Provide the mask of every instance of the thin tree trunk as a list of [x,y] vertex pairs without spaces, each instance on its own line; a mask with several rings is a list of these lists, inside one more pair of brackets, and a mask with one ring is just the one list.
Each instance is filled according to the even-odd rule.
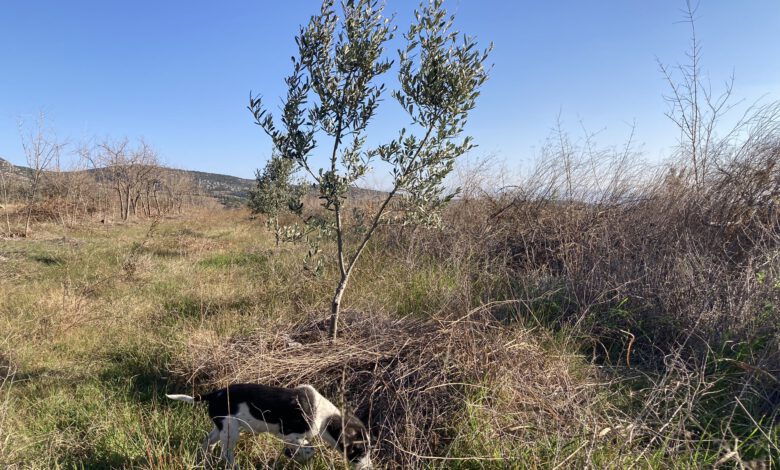
[[[345,257],[342,234],[343,230],[340,211],[340,204],[336,202],[337,246],[341,278],[333,298],[331,310],[330,329],[330,334],[331,342],[335,340],[337,336],[341,301],[343,294],[352,272],[366,246],[380,222],[380,220],[390,202],[401,186],[401,181],[399,180],[388,194],[376,213],[369,228],[358,247],[348,262],[345,262]],[[410,160],[408,166],[404,171],[402,177],[405,177],[412,167],[414,162],[433,131],[433,126],[430,126],[415,153]]]
[[161,217],[162,213],[157,195],[157,191],[154,191],[153,196],[157,212],[157,215]]
[[137,207],[141,196],[139,192],[132,200],[132,206],[131,204],[132,210],[132,215],[137,216]]
[[124,200],[123,196],[122,191],[120,188],[116,188],[117,192],[118,198],[120,205],[119,209],[120,213],[120,219],[124,219]]
[[8,212],[8,208],[6,206],[8,205],[7,196],[5,198],[4,210],[6,222],[7,232],[6,232],[8,236],[11,236],[11,232],[10,219]]
[[[341,277],[333,298],[331,311],[330,330],[330,336],[331,342],[335,340],[337,336],[340,307],[342,296],[349,278],[349,271],[345,265],[343,232],[340,202],[337,194],[335,202],[335,211],[337,242],[337,253]],[[337,130],[335,135],[331,158],[331,170],[335,175],[336,171],[337,151],[341,142],[342,122],[340,116],[337,123]]]
[[127,221],[129,217],[130,211],[130,205],[131,201],[130,194],[130,188],[128,187],[125,191],[125,205],[123,217],[123,220]]
[[331,307],[331,317],[330,322],[329,335],[332,342],[336,339],[338,332],[338,324],[341,307],[341,302],[343,294],[349,278],[349,272],[341,277],[341,279],[335,292]]
[[27,237],[28,235],[30,222],[31,218],[32,206],[31,204],[28,204],[28,208],[27,213],[25,227],[24,236]]
[[26,237],[28,236],[32,210],[33,209],[33,205],[37,191],[38,185],[40,178],[40,174],[35,172],[33,179],[28,200],[27,214],[26,219],[24,235]]

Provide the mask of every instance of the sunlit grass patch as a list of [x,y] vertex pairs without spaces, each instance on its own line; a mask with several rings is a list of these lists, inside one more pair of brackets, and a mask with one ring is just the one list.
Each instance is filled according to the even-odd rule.
[[[709,433],[680,442],[649,443],[652,436],[645,428],[634,437],[625,432],[630,417],[642,412],[659,376],[633,369],[617,371],[619,380],[593,362],[603,348],[580,326],[558,321],[574,301],[563,287],[539,276],[536,283],[502,277],[488,266],[454,262],[432,255],[404,256],[379,242],[371,246],[344,298],[344,329],[335,351],[322,334],[339,268],[329,263],[319,276],[303,270],[304,245],[275,245],[270,233],[238,213],[226,212],[163,220],[150,232],[150,221],[68,230],[53,226],[46,237],[0,242],[0,332],[13,340],[0,345],[0,380],[4,364],[13,364],[16,382],[0,388],[0,468],[193,468],[202,438],[210,427],[204,408],[168,401],[163,393],[189,393],[216,385],[210,381],[311,381],[337,399],[341,380],[347,380],[350,405],[381,393],[394,408],[402,399],[416,410],[407,423],[418,427],[443,411],[444,403],[453,415],[425,433],[407,435],[416,446],[428,438],[431,444],[420,457],[404,456],[426,468],[696,468],[711,466],[726,453]],[[744,357],[762,344],[732,345],[706,366],[723,379],[722,388],[712,389],[711,413],[694,410],[702,428],[717,428],[720,410],[732,401],[727,381],[738,379]],[[271,436],[245,437],[240,442],[236,460],[244,467],[298,468],[281,456],[282,444]],[[760,431],[748,421],[733,421],[732,429],[741,433],[739,451],[743,457],[765,457],[778,441],[778,426],[762,421]],[[395,435],[384,434],[377,459],[392,466],[403,452],[386,441],[405,432],[399,420]],[[342,468],[334,452],[324,452],[308,468]],[[451,373],[461,371],[429,385],[418,382],[428,373]],[[618,349],[606,359],[624,368],[627,352]],[[443,400],[426,409],[420,403],[434,394]],[[323,242],[323,253],[332,255],[333,245]],[[429,340],[422,337],[432,328],[439,332]],[[361,327],[371,332],[371,342],[362,336]],[[340,354],[347,354],[349,364],[338,363]]]
[[130,384],[127,389],[107,387],[98,381],[89,381],[72,386],[59,387],[51,393],[29,399],[25,420],[28,424],[24,430],[39,442],[30,452],[31,461],[79,468],[110,468],[140,466],[148,468],[149,450],[155,448],[154,454],[167,453],[177,455],[178,463],[194,462],[196,444],[202,437],[202,430],[208,427],[205,416],[180,407],[171,407],[165,402],[138,402]]

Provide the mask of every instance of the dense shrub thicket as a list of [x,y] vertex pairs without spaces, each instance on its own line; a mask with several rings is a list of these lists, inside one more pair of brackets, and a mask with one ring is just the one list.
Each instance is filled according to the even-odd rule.
[[629,376],[641,399],[633,405],[635,421],[653,430],[650,442],[688,442],[694,435],[698,446],[743,439],[751,433],[776,434],[780,407],[780,224],[777,206],[780,201],[780,106],[773,104],[752,111],[740,128],[699,156],[709,164],[695,175],[688,148],[681,146],[676,159],[659,168],[646,166],[632,151],[595,150],[591,142],[576,143],[560,131],[544,151],[538,164],[528,176],[499,191],[475,191],[453,204],[448,215],[449,229],[443,232],[418,232],[386,238],[399,249],[425,253],[447,262],[470,263],[476,294],[482,303],[504,298],[516,301],[508,317],[561,330],[576,337],[580,348],[621,379]]

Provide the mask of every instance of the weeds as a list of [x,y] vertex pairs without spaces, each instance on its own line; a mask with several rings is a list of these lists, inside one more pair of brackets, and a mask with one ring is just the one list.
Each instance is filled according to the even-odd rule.
[[[327,268],[317,278],[300,272],[304,246],[277,247],[258,222],[239,212],[199,213],[185,219],[161,219],[151,235],[147,224],[71,229],[53,226],[36,227],[37,239],[0,241],[0,268],[14,275],[0,277],[0,313],[0,329],[15,339],[1,354],[17,373],[0,387],[0,418],[5,439],[0,456],[11,468],[190,468],[208,424],[201,409],[172,406],[161,398],[163,393],[205,389],[240,380],[293,386],[307,381],[370,424],[380,463],[415,468],[653,468],[746,465],[752,461],[777,465],[777,266],[772,254],[777,215],[756,209],[755,218],[735,231],[710,232],[696,215],[692,195],[665,178],[644,180],[643,191],[585,203],[564,199],[550,200],[533,191],[483,194],[453,202],[444,221],[457,229],[446,232],[390,226],[370,244],[345,306],[343,335],[331,346],[327,332],[328,288],[339,273]],[[240,454],[243,463],[263,467],[286,464],[274,439],[244,439]],[[313,467],[332,468],[339,456],[324,454]],[[48,265],[35,257],[57,259]],[[322,250],[335,249],[324,240]]]

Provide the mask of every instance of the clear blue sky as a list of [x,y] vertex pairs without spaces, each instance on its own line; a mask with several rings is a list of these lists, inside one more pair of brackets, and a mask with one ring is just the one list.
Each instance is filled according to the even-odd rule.
[[[270,140],[253,123],[246,107],[250,90],[277,104],[284,91],[282,79],[288,72],[297,28],[318,10],[318,1],[208,1],[0,0],[0,155],[17,164],[24,163],[15,122],[44,110],[59,136],[75,142],[91,137],[142,136],[155,146],[168,165],[249,177],[270,155]],[[457,13],[456,26],[485,44],[492,41],[496,45],[490,60],[495,65],[468,128],[479,146],[474,155],[497,154],[513,167],[531,159],[561,113],[565,125],[577,132],[581,119],[590,130],[601,130],[600,144],[619,144],[628,135],[629,123],[636,120],[638,137],[650,159],[658,159],[677,137],[672,124],[664,117],[666,84],[658,70],[656,58],[672,64],[683,60],[689,37],[688,25],[680,24],[683,0],[567,0],[553,1],[445,0],[448,10]],[[736,76],[735,96],[751,101],[765,94],[768,101],[780,98],[780,0],[702,0],[696,25],[703,48],[704,66],[717,86],[734,71]],[[401,116],[394,110],[384,111],[371,129],[373,141],[394,135]],[[387,10],[397,13],[396,24],[405,31],[416,1],[389,0]],[[395,108],[396,103],[388,98],[385,107]]]

